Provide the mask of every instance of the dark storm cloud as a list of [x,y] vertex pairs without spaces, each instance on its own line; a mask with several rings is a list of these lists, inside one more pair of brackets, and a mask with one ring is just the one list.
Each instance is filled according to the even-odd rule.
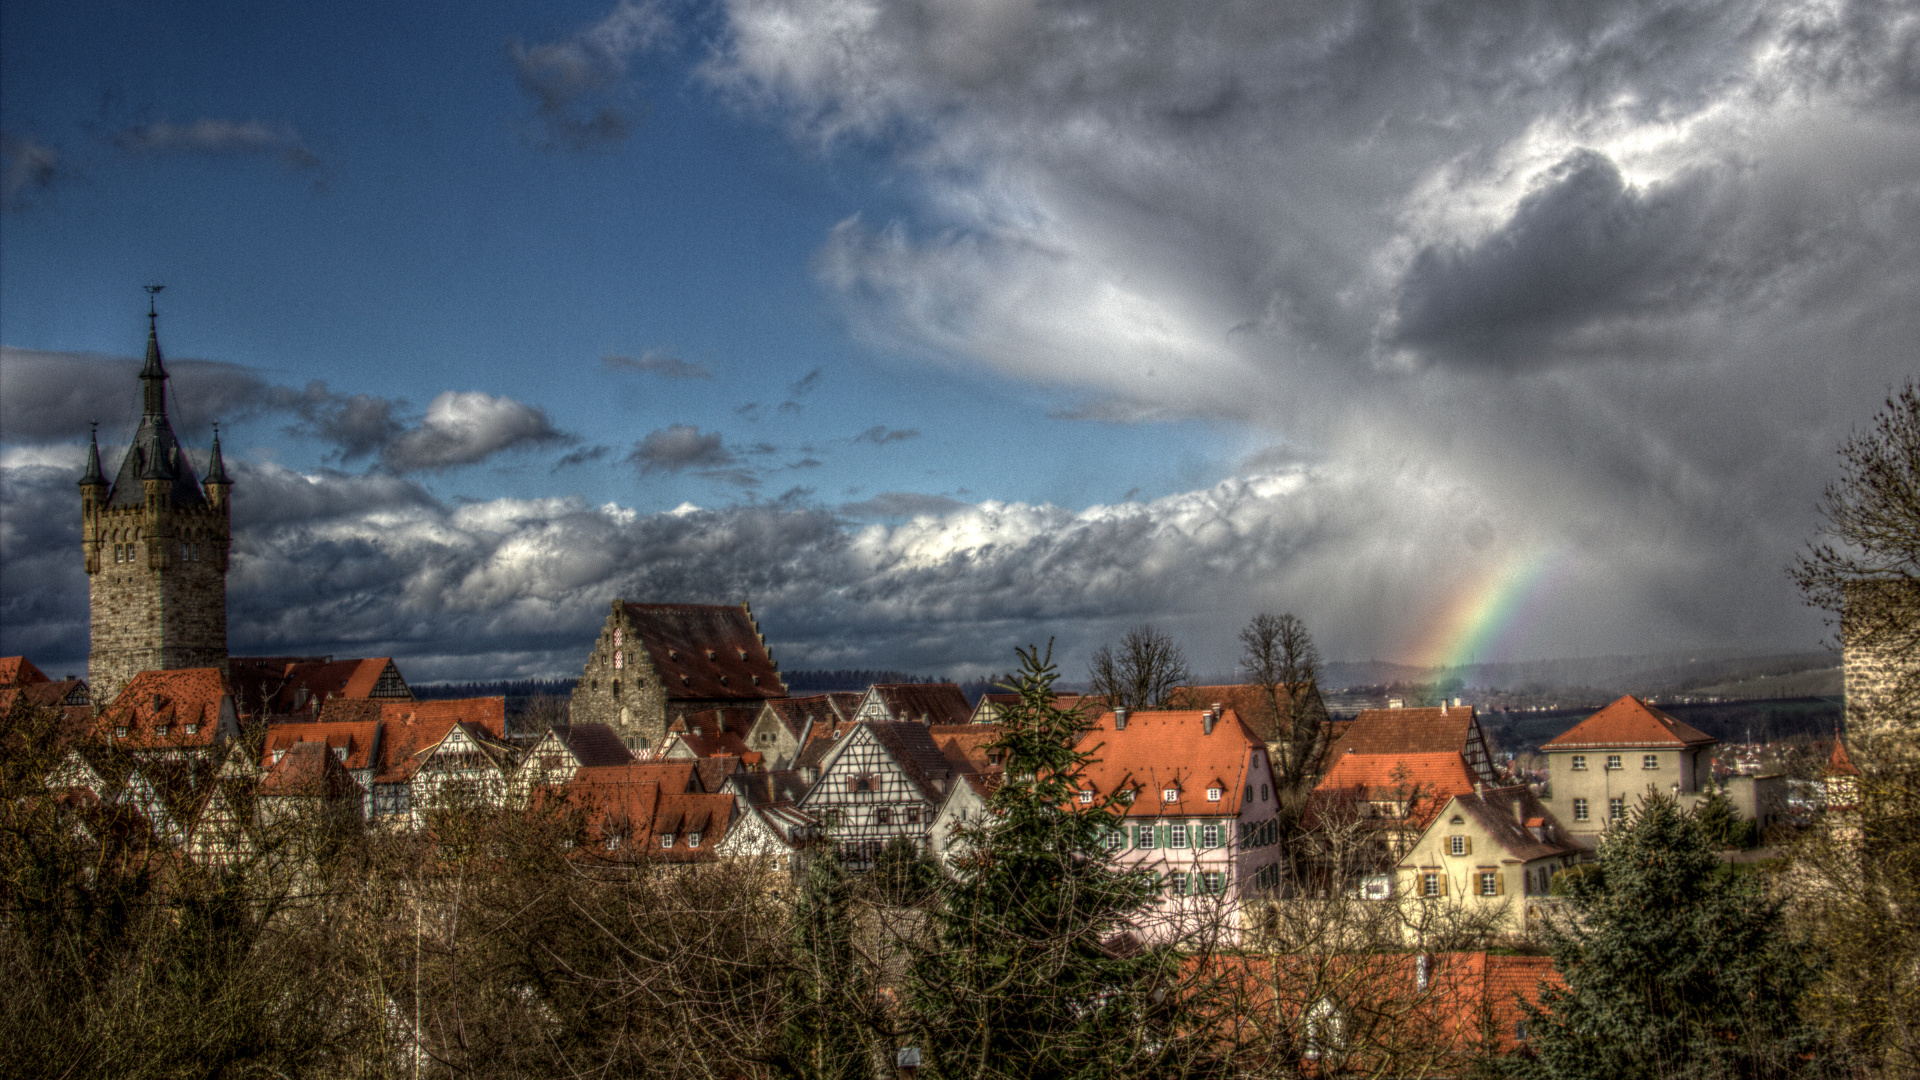
[[520,87],[533,99],[543,147],[586,151],[624,140],[642,113],[627,76],[631,59],[659,39],[670,28],[667,21],[652,4],[621,0],[614,10],[595,26],[558,41],[530,46],[515,40],[508,49]]
[[610,353],[603,357],[604,364],[610,368],[632,370],[669,379],[712,379],[712,370],[703,365],[686,361],[668,351],[650,349],[638,357],[629,357]]
[[[235,421],[263,415],[292,416],[291,432],[328,443],[342,463],[370,459],[394,473],[437,471],[476,464],[508,451],[545,448],[573,442],[575,438],[555,428],[541,408],[479,392],[446,392],[436,396],[422,415],[409,414],[403,401],[364,394],[338,394],[318,379],[299,390],[267,382],[246,367],[217,361],[168,360],[171,413],[184,438],[194,439],[214,421]],[[127,391],[137,385],[139,365],[135,360],[97,355],[0,348],[0,375],[7,391],[0,398],[0,434],[9,443],[50,442],[84,438],[92,421],[100,421],[102,443],[109,447],[129,437],[138,419],[138,397]]]
[[947,514],[966,507],[966,504],[946,496],[909,492],[883,492],[869,499],[840,506],[839,512],[854,519],[910,517]]

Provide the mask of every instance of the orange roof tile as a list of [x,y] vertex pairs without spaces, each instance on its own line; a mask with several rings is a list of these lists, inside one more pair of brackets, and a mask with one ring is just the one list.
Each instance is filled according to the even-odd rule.
[[[1270,717],[1271,708],[1264,688],[1259,684],[1226,684],[1180,687],[1174,690],[1169,701],[1175,708],[1205,710],[1216,704],[1235,712],[1255,735],[1265,741],[1276,741],[1288,731],[1287,712],[1291,707],[1292,694],[1287,687],[1274,684],[1280,716]],[[1318,694],[1309,683],[1294,687],[1298,693]]]
[[343,766],[350,770],[374,768],[377,764],[373,757],[380,732],[379,720],[352,722],[296,721],[269,725],[263,744],[261,766],[264,770],[274,768],[277,754],[282,755],[306,743],[320,744],[332,749],[346,749]]
[[1473,705],[1448,707],[1379,709],[1364,710],[1345,727],[1329,750],[1329,760],[1337,760],[1349,752],[1360,754],[1401,754],[1462,753],[1466,749],[1476,717]]
[[1658,747],[1691,746],[1713,743],[1718,741],[1631,695],[1616,700],[1558,737],[1543,744],[1542,750],[1596,747]]
[[973,711],[959,685],[952,683],[881,683],[872,685],[868,692],[888,710],[889,719],[935,725],[954,725],[967,723]]
[[270,796],[336,798],[364,793],[364,789],[348,773],[345,767],[324,743],[307,742],[288,749],[260,783],[260,794]]
[[746,608],[736,605],[653,604],[625,603],[623,607],[665,688],[668,700],[786,698],[787,690]]
[[1442,753],[1386,754],[1345,753],[1335,760],[1315,788],[1315,794],[1324,797],[1343,793],[1366,801],[1413,802],[1407,809],[1407,819],[1423,829],[1451,799],[1474,791],[1474,776],[1460,753],[1455,751]]
[[1825,775],[1834,776],[1859,776],[1860,772],[1850,759],[1843,742],[1836,737],[1833,750],[1825,769]]
[[51,681],[39,669],[23,656],[0,657],[0,686],[21,686]]
[[[1128,788],[1139,792],[1126,811],[1127,816],[1240,816],[1244,785],[1269,782],[1266,768],[1258,769],[1259,779],[1250,771],[1254,754],[1258,752],[1264,765],[1265,746],[1229,711],[1205,734],[1205,711],[1133,711],[1124,730],[1116,730],[1113,712],[1101,714],[1077,745],[1096,759],[1084,768],[1081,777],[1100,798]],[[1216,780],[1225,784],[1219,801],[1208,800],[1206,788]],[[1165,799],[1168,789],[1176,793],[1172,802]]]
[[985,771],[998,765],[994,759],[998,754],[987,751],[986,746],[1000,738],[1000,726],[995,723],[968,723],[970,724],[932,726],[929,731],[943,754],[962,768],[973,771]]
[[212,746],[221,718],[223,698],[231,705],[229,689],[218,667],[141,672],[134,677],[94,723],[95,738],[132,749]]

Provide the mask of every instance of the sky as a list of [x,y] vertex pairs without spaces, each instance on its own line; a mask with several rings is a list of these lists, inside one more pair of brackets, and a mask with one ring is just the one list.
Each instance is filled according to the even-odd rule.
[[0,649],[64,673],[84,666],[88,618],[75,486],[93,421],[111,470],[136,423],[148,284],[165,284],[157,304],[178,432],[203,454],[217,421],[235,484],[229,645],[236,654],[395,655],[413,681],[575,675],[611,599],[751,603],[783,668],[881,667],[964,677],[1008,670],[1015,645],[1052,640],[1071,679],[1094,647],[1145,621],[1174,634],[1201,673],[1231,672],[1239,629],[1257,612],[1298,613],[1329,657],[1435,664],[1724,648],[1815,649],[1826,631],[1786,579],[1843,441],[1920,363],[1920,12],[1907,3],[1773,0],[1257,3],[803,0],[287,5],[0,0]]

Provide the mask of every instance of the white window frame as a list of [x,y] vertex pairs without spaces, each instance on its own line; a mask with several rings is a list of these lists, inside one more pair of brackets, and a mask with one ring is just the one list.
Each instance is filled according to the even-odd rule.
[[665,850],[673,846],[675,834],[671,833],[662,833],[660,836],[661,842],[660,846]]
[[1448,842],[1448,854],[1454,856],[1463,856],[1467,854],[1466,837],[1459,835],[1452,835],[1447,838]]
[[1498,871],[1481,871],[1478,875],[1479,895],[1484,897],[1498,895]]
[[1589,801],[1585,798],[1573,798],[1572,804],[1573,820],[1582,822],[1590,820]]
[[1167,788],[1162,790],[1162,798],[1164,803],[1174,803],[1178,802],[1180,793],[1178,788]]
[[1169,829],[1169,848],[1184,849],[1189,847],[1189,827],[1184,823],[1172,823]]
[[1625,820],[1625,800],[1623,796],[1609,797],[1609,821],[1614,822]]
[[1078,801],[1083,804],[1091,804],[1093,800],[1094,792],[1087,789],[1081,789],[1078,793]]
[[1218,824],[1209,823],[1202,826],[1202,847],[1209,848],[1216,848],[1222,845],[1222,827]]
[[690,848],[700,848],[702,835],[699,831],[692,831],[687,834],[687,846]]
[[1606,769],[1609,771],[1617,771],[1623,769],[1623,756],[1619,754],[1609,754],[1606,758]]
[[1657,754],[1643,754],[1643,770],[1654,770],[1659,768],[1659,759]]
[[1576,754],[1571,756],[1571,770],[1576,771],[1587,771],[1588,767],[1587,762],[1587,755],[1583,754]]

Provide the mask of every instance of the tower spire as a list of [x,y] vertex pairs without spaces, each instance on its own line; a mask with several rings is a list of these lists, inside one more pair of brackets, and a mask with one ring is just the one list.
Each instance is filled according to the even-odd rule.
[[100,461],[97,440],[97,420],[91,424],[89,453],[85,472],[78,484],[83,487],[105,487],[109,484],[104,476]]
[[232,482],[225,472],[217,422],[213,426],[213,437],[207,474],[204,481],[205,485],[210,487],[217,484],[230,486]]
[[157,339],[157,311],[154,298],[166,287],[162,285],[149,285],[144,287],[149,294],[149,314],[150,326],[144,365],[140,374],[143,385],[143,412],[150,416],[165,416],[165,383],[168,376],[164,368],[161,352]]

